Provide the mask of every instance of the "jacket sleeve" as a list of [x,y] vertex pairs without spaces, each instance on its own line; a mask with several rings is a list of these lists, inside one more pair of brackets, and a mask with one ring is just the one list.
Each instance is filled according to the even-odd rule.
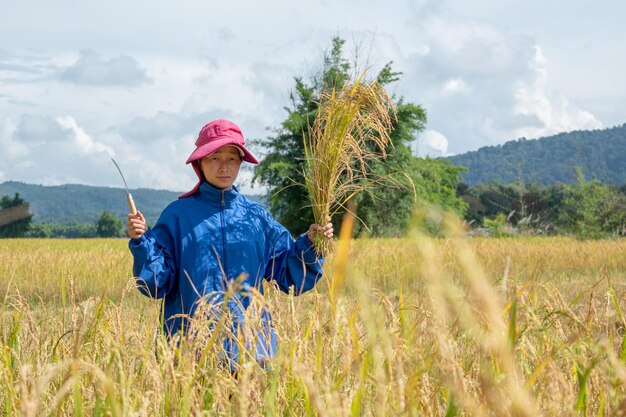
[[176,279],[176,269],[174,248],[173,241],[170,230],[164,225],[157,223],[154,229],[150,229],[138,239],[130,239],[129,248],[134,258],[133,267],[133,272],[138,290],[144,295],[155,298],[161,298],[168,294],[174,287]]
[[276,282],[281,291],[288,293],[291,286],[294,287],[294,294],[299,295],[313,288],[322,276],[323,258],[316,253],[312,244],[305,233],[301,235],[294,241],[289,232],[283,227],[276,223],[273,239],[271,241],[270,261],[268,262],[265,274],[266,279]]

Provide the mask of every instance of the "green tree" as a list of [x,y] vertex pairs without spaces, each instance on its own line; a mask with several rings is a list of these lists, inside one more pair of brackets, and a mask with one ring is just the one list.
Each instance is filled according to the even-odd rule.
[[0,200],[0,238],[15,238],[24,237],[29,230],[30,229],[33,215],[29,213],[29,203],[20,197],[19,193],[15,193],[14,197],[4,196]]
[[[357,215],[375,236],[390,236],[403,234],[417,199],[421,199],[435,203],[441,203],[462,213],[465,204],[454,194],[461,169],[443,161],[425,160],[414,158],[408,145],[424,127],[427,114],[421,106],[394,99],[397,115],[391,135],[392,145],[386,150],[388,157],[383,161],[373,161],[369,166],[371,177],[393,179],[385,182],[385,186],[363,192],[357,198]],[[288,116],[270,137],[256,141],[268,151],[266,156],[255,169],[254,181],[267,186],[269,193],[269,205],[271,213],[292,232],[305,230],[313,220],[308,194],[302,180],[304,156],[303,135],[308,135],[309,126],[315,118],[318,106],[317,101],[321,92],[342,86],[349,80],[352,66],[343,56],[343,48],[345,41],[339,38],[333,38],[331,50],[324,57],[324,66],[321,72],[307,83],[300,77],[295,78],[295,87],[290,97],[291,107],[285,108]],[[377,80],[384,85],[397,81],[401,74],[392,70],[392,63],[388,63],[377,75]],[[357,233],[364,228],[357,227]],[[340,216],[336,216],[335,221],[339,220]]]
[[501,212],[491,219],[485,217],[484,221],[485,227],[491,232],[491,236],[498,237],[508,236],[512,234],[512,229],[508,223],[506,214]]
[[580,167],[577,171],[578,177],[578,182],[568,187],[558,216],[559,224],[568,232],[572,233],[581,238],[600,238],[623,234],[626,226],[626,197],[622,194],[597,180],[586,181]]
[[52,228],[50,224],[42,223],[38,223],[32,225],[26,236],[30,238],[48,238],[52,237]]
[[510,224],[516,228],[519,233],[539,233],[544,234],[553,232],[558,210],[562,203],[564,184],[559,184],[550,187],[539,184],[518,182],[506,184],[496,181],[483,183],[472,186],[462,185],[457,189],[457,194],[469,205],[464,218],[474,226],[486,225],[485,219],[495,219],[499,214],[503,213]]
[[119,237],[121,233],[122,225],[123,225],[122,221],[110,212],[105,210],[96,224],[96,232],[99,237]]
[[60,224],[51,224],[50,237],[55,238],[93,238],[98,236],[97,231],[97,223],[80,223],[75,221],[70,223]]

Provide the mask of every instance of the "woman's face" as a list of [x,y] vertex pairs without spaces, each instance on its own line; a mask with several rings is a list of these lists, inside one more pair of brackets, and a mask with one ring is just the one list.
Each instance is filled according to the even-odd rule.
[[221,190],[231,189],[237,177],[242,162],[242,158],[238,147],[229,145],[218,149],[214,152],[204,157],[200,161],[200,168],[209,184]]

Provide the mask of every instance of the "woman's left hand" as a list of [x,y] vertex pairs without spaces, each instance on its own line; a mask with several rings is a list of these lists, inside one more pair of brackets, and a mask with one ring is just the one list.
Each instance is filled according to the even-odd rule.
[[321,234],[328,240],[332,240],[334,234],[333,225],[328,218],[328,223],[323,226],[315,224],[310,225],[307,235],[308,238],[311,242],[315,242],[315,237],[317,234]]

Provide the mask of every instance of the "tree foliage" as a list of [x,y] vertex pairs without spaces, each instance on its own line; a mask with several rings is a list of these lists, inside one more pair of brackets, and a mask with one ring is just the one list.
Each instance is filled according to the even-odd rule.
[[37,238],[94,238],[98,237],[95,223],[87,223],[72,222],[63,224],[49,223],[34,223],[31,228],[26,237]]
[[96,232],[99,237],[118,237],[120,236],[123,224],[122,221],[110,212],[105,210],[102,214],[96,225]]
[[579,168],[577,184],[568,185],[559,183],[551,186],[538,184],[517,183],[505,184],[498,182],[468,186],[464,183],[459,185],[457,190],[460,197],[464,199],[468,206],[465,218],[473,227],[483,226],[492,229],[494,224],[504,221],[509,229],[518,233],[540,234],[568,234],[581,238],[598,238],[622,235],[626,234],[626,187],[620,187],[604,184],[597,180],[586,181]]
[[508,223],[516,227],[532,229],[546,233],[555,231],[558,213],[567,185],[559,184],[551,187],[539,184],[515,183],[505,184],[495,181],[484,184],[480,184],[470,187],[463,183],[458,187],[458,195],[464,199],[468,207],[465,217],[468,222],[474,226],[485,226],[484,219],[493,219],[501,213],[505,214]]
[[20,197],[19,193],[15,193],[13,199],[8,196],[3,196],[0,200],[0,238],[15,238],[24,237],[31,227],[32,218],[32,214],[29,213],[29,203]]
[[582,238],[601,238],[623,234],[626,229],[626,196],[597,180],[585,181],[582,170],[578,169],[578,183],[568,187],[559,215],[559,221],[566,231]]
[[[357,198],[357,217],[362,221],[356,232],[367,230],[376,236],[396,236],[404,233],[412,211],[417,201],[422,200],[433,202],[463,213],[464,203],[455,195],[456,185],[462,168],[455,167],[445,161],[425,160],[414,157],[408,145],[424,127],[426,122],[426,113],[421,106],[394,98],[397,115],[390,137],[392,143],[386,148],[387,158],[381,161],[372,161],[368,168],[373,178],[394,178],[391,182],[385,181],[386,186],[373,188],[359,194]],[[254,181],[267,186],[269,193],[269,208],[273,215],[292,232],[306,230],[313,220],[308,194],[302,179],[304,156],[303,135],[308,135],[317,111],[320,93],[345,84],[350,78],[353,67],[343,55],[344,40],[334,37],[330,51],[325,54],[323,70],[308,82],[296,76],[294,89],[290,97],[291,106],[286,108],[287,117],[278,128],[273,131],[273,135],[257,141],[267,150],[267,155],[255,169]],[[387,63],[377,75],[377,80],[384,85],[397,81],[401,74],[392,70],[392,63]],[[335,216],[337,222],[340,216]],[[396,186],[389,185],[395,182]]]

